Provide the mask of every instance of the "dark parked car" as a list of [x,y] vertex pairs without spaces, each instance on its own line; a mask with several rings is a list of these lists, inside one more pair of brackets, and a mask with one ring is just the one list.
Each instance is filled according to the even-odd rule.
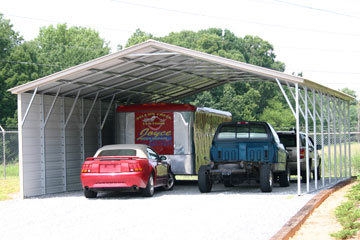
[[[297,171],[296,140],[296,131],[277,131],[278,135],[281,141],[284,145],[289,154],[289,160],[288,164],[291,175],[297,175]],[[300,165],[302,182],[305,183],[306,181],[306,135],[300,131]],[[308,140],[309,156],[309,168],[313,174],[313,178],[315,179],[315,162],[314,155],[315,157],[314,141],[310,136]],[[319,180],[321,177],[321,160],[320,156],[317,152],[317,179]],[[322,146],[317,144],[317,150],[321,150]]]
[[212,142],[210,154],[211,160],[211,164],[200,167],[198,175],[199,192],[210,192],[212,187],[213,183],[222,183],[227,187],[242,183],[246,181],[254,180],[260,183],[260,189],[264,192],[271,192],[273,183],[275,179],[279,180],[280,186],[285,187],[289,186],[290,177],[287,162],[288,155],[283,144],[281,144],[277,134],[271,125],[265,122],[226,122],[219,125]]
[[100,191],[141,191],[143,196],[150,197],[154,195],[154,188],[158,187],[162,187],[167,190],[171,190],[174,185],[175,179],[170,166],[166,161],[166,157],[158,155],[153,149],[146,145],[142,144],[118,144],[105,146],[99,149],[93,157],[87,158],[82,167],[81,174],[81,180],[84,191],[85,198],[95,198]]

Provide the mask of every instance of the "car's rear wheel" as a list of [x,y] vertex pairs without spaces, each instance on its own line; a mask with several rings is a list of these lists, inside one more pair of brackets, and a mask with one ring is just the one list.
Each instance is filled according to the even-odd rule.
[[87,189],[84,189],[84,196],[87,198],[96,198],[97,196],[97,192]]
[[154,181],[153,174],[151,174],[148,181],[146,188],[142,190],[142,195],[145,197],[152,197],[154,194]]
[[288,187],[290,184],[290,172],[288,166],[286,167],[286,171],[280,173],[279,176],[279,181],[280,187]]
[[201,166],[199,170],[198,177],[198,186],[201,193],[206,193],[211,191],[212,187],[212,182],[208,173],[208,171],[207,166]]
[[168,177],[167,186],[166,184],[163,188],[166,190],[172,190],[174,186],[175,182],[175,178],[174,174],[170,172],[168,175]]
[[261,164],[260,167],[260,188],[262,192],[270,192],[272,191],[273,179],[273,175],[272,171],[271,166],[270,164]]

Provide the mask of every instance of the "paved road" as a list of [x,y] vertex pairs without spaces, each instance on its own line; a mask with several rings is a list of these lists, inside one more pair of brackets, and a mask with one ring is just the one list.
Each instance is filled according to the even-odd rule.
[[[88,239],[151,239],[182,239],[186,240],[195,239],[268,239],[273,235],[308,201],[313,197],[314,193],[301,196],[297,196],[297,184],[293,182],[289,188],[274,187],[272,193],[261,193],[257,185],[247,185],[231,188],[226,188],[220,185],[216,185],[211,193],[205,194],[200,194],[196,184],[188,184],[176,185],[171,192],[157,191],[153,198],[144,198],[135,193],[130,194],[118,193],[102,194],[96,199],[85,199],[81,191],[51,195],[44,197],[21,200],[13,200],[0,202],[0,213],[1,239]],[[302,189],[306,189],[304,184]]]

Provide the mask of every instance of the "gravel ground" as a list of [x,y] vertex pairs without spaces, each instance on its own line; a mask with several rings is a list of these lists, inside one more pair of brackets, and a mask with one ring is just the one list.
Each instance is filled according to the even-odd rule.
[[[81,191],[50,195],[43,197],[22,200],[18,199],[0,202],[0,239],[88,239],[148,239],[154,239],[158,240],[167,239],[207,239],[269,239],[302,207],[313,197],[315,193],[297,196],[297,185],[293,182],[289,188],[274,187],[272,193],[261,193],[258,185],[247,185],[231,188],[226,188],[220,185],[215,185],[212,192],[207,194],[200,194],[196,184],[177,184],[171,192],[157,191],[153,198],[144,198],[136,193],[114,193],[102,194],[96,199],[86,199]],[[302,186],[303,191],[306,186]]]

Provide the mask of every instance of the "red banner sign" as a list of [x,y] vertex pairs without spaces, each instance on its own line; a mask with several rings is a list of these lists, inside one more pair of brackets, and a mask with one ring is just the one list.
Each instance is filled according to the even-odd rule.
[[135,112],[135,144],[146,144],[152,147],[158,154],[163,155],[173,155],[174,149],[174,125],[173,112]]

